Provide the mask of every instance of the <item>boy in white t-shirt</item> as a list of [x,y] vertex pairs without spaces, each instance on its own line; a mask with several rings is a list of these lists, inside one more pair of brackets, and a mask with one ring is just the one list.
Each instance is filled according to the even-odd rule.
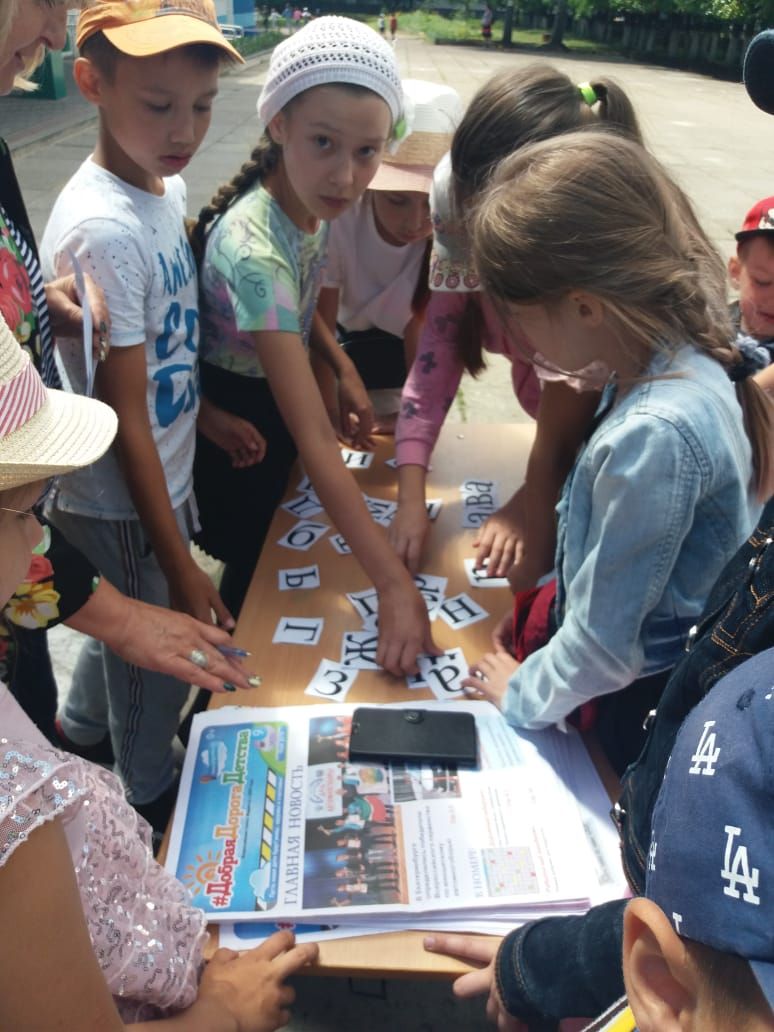
[[[448,149],[463,108],[458,94],[452,88],[421,80],[403,80],[403,88],[413,114],[412,130],[394,155],[386,155],[365,196],[330,224],[326,269],[316,309],[322,318],[315,321],[315,332],[338,333],[338,339],[354,363],[368,391],[374,408],[377,432],[393,432],[403,384],[413,362],[428,298],[429,241],[432,234],[429,199],[433,168]],[[335,426],[337,413],[336,384],[326,365],[313,359],[316,375]]]
[[[190,536],[198,524],[191,479],[200,385],[197,358],[199,327],[196,268],[184,230],[185,186],[179,175],[200,144],[208,128],[221,62],[242,60],[220,34],[211,0],[178,0],[172,9],[161,0],[99,1],[80,15],[74,73],[81,92],[99,111],[98,140],[94,151],[65,186],[52,211],[41,248],[47,279],[71,272],[73,255],[104,291],[111,314],[111,351],[96,373],[95,392],[118,412],[119,428],[114,446],[100,462],[63,482],[49,508],[52,521],[126,594],[152,603],[173,606],[210,622],[213,609],[222,624],[233,623],[213,586],[191,557]],[[89,638],[82,650],[61,723],[65,743],[75,751],[100,741],[109,730],[117,766],[131,802],[158,828],[164,824],[174,796],[176,774],[172,746],[188,689],[182,682],[127,665],[103,645]],[[83,343],[75,339],[59,341],[66,380],[77,393],[88,391]],[[192,654],[191,680],[199,657]]]

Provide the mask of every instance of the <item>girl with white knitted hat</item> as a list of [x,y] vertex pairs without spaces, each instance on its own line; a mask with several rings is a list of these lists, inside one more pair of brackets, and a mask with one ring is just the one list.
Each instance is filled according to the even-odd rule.
[[[412,579],[369,514],[356,483],[341,462],[336,438],[312,373],[307,352],[328,235],[328,224],[355,203],[373,179],[387,145],[400,135],[404,122],[404,99],[393,50],[375,31],[348,18],[318,17],[274,50],[257,109],[265,130],[248,163],[202,212],[191,238],[201,258],[201,372],[204,406],[195,465],[195,485],[202,523],[201,546],[226,562],[220,593],[233,613],[239,610],[274,511],[282,497],[298,453],[322,503],[378,591],[380,617],[377,662],[395,675],[415,671],[418,653],[434,650],[426,609]],[[335,342],[322,340],[326,359],[338,378],[340,396],[356,430],[356,443],[367,442],[372,417],[367,395],[351,361]],[[256,431],[267,440],[266,457],[256,462]]]
[[[318,309],[332,335],[338,334],[339,342],[352,359],[369,392],[376,416],[375,432],[392,432],[399,409],[403,383],[413,363],[429,297],[428,272],[431,239],[430,194],[434,167],[450,147],[453,133],[462,114],[461,98],[452,87],[421,80],[403,80],[403,89],[412,110],[412,130],[394,154],[386,154],[368,190],[360,200],[332,224]],[[318,360],[315,367],[331,417],[338,425],[338,402],[331,368]]]

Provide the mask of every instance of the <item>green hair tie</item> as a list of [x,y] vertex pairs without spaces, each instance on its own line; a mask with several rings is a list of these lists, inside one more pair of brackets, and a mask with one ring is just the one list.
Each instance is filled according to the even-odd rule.
[[407,136],[408,126],[405,117],[402,117],[395,123],[392,136],[394,141],[400,142]]
[[589,107],[592,107],[599,99],[592,85],[588,82],[578,84],[578,88],[582,98]]

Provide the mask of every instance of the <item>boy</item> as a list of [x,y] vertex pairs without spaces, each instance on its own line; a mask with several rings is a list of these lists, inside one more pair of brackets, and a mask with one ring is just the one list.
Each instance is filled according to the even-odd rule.
[[[197,521],[191,483],[196,421],[199,400],[197,283],[195,264],[184,233],[185,187],[179,176],[208,130],[221,62],[242,60],[220,34],[210,0],[134,0],[130,3],[99,0],[79,16],[74,74],[80,91],[100,112],[97,146],[59,195],[46,229],[41,250],[47,279],[71,272],[73,254],[104,290],[112,319],[112,348],[96,374],[96,393],[117,411],[120,426],[114,447],[97,465],[63,482],[50,506],[50,518],[120,590],[143,601],[180,608],[210,622],[213,609],[221,623],[232,622],[213,586],[191,558],[189,542]],[[157,829],[163,826],[175,796],[175,772],[172,745],[188,688],[181,682],[127,665],[96,640],[86,640],[60,725],[71,749],[96,744],[109,729],[117,767],[131,801]],[[83,344],[77,340],[60,341],[61,358],[71,389],[87,392]],[[202,656],[191,652],[191,679]]]
[[[732,314],[737,330],[754,338],[774,356],[774,197],[768,197],[758,202],[747,214],[741,231],[735,234],[737,242],[737,253],[729,259],[728,268],[731,284],[739,293],[739,301],[732,304]],[[774,365],[769,365],[755,376],[760,386],[769,391],[774,390]]]
[[631,901],[624,917],[623,965],[630,1015],[591,1028],[656,1032],[713,1030],[717,1032],[768,1032],[774,1029],[774,855],[771,848],[774,805],[774,648],[750,659],[724,678],[688,716],[678,735],[654,812],[645,897]]

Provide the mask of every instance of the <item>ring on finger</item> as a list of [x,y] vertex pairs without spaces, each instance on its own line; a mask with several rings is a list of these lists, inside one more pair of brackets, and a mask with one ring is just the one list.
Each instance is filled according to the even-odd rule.
[[191,650],[188,656],[189,661],[201,669],[205,669],[208,665],[208,657],[201,649],[195,648]]

